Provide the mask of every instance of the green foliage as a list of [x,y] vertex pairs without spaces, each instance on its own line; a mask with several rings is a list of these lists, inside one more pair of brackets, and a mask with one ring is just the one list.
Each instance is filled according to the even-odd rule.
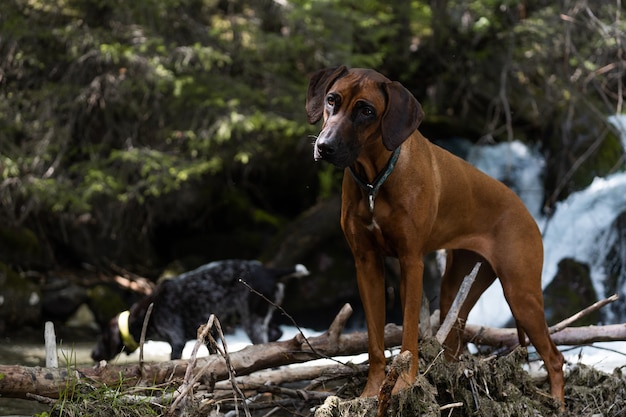
[[[285,1],[152,0],[139,2],[68,0],[8,0],[0,17],[0,222],[36,230],[46,253],[54,255],[59,249],[45,236],[53,234],[89,261],[135,253],[153,258],[156,237],[163,229],[187,231],[174,239],[235,231],[254,246],[316,201],[338,192],[341,173],[326,165],[317,171],[311,159],[309,138],[317,129],[306,125],[303,108],[308,74],[320,67],[338,65],[373,67],[405,84],[422,101],[429,120],[444,120],[446,128],[474,139],[508,140],[517,137],[540,143],[551,160],[547,183],[559,198],[615,165],[620,156],[619,144],[592,145],[606,128],[606,115],[620,111],[622,86],[620,50],[625,23],[616,18],[615,3],[605,0],[589,5],[581,1],[552,3],[511,0],[465,0],[460,2],[291,0]],[[94,242],[76,241],[84,226]],[[578,176],[567,170],[584,156]],[[571,120],[584,120],[584,130]],[[586,151],[596,145],[597,153]]]

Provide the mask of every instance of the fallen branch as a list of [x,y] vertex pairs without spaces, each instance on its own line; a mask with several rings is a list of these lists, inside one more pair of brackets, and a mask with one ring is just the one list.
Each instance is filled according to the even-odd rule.
[[[626,341],[626,324],[620,324],[597,326],[571,327],[563,329],[557,333],[552,334],[553,341],[558,345],[584,345],[597,342],[616,341]],[[482,326],[467,324],[464,333],[464,340],[480,345],[497,346],[506,346],[513,347],[519,344],[517,330],[513,328],[491,328]]]
[[[152,385],[173,382],[181,384],[188,369],[191,375],[201,374],[209,369],[211,380],[222,381],[229,379],[229,370],[225,359],[218,354],[192,361],[179,360],[139,365],[112,365],[104,362],[99,366],[74,369],[60,368],[28,367],[16,365],[0,365],[0,395],[10,398],[28,398],[30,394],[56,399],[62,390],[84,383],[96,386],[127,387],[138,385]],[[242,377],[258,371],[325,357],[333,357],[359,354],[367,351],[367,332],[342,334],[343,327],[350,314],[350,306],[345,306],[325,334],[306,340],[300,333],[290,340],[250,346],[236,352],[229,353],[230,364],[237,375],[237,385],[243,382]],[[570,327],[553,334],[554,342],[559,345],[579,345],[602,341],[626,341],[626,324],[602,326]],[[465,340],[480,344],[494,346],[515,346],[518,342],[516,329],[498,329],[467,324],[464,335]],[[280,371],[286,380],[309,380],[324,372],[311,366]],[[389,348],[401,345],[402,327],[391,324],[385,327],[385,346]],[[353,364],[333,365],[335,370],[343,368],[348,372],[362,372],[363,365],[355,371]],[[190,387],[198,380],[188,379]]]
[[437,330],[436,338],[439,343],[443,344],[454,325],[457,321],[458,315],[463,304],[475,280],[481,266],[481,262],[477,262],[469,275],[465,276],[465,277],[454,300],[450,309],[438,331]]
[[[567,327],[586,315],[598,310],[604,306],[618,300],[618,295],[615,294],[593,304],[577,313],[549,328],[549,331],[554,342],[558,345],[582,345],[596,342],[625,340],[626,334],[626,324],[606,325],[602,326],[572,327]],[[467,324],[465,328],[463,337],[466,342],[471,342],[476,344],[492,346],[507,346],[512,348],[519,344],[519,339],[516,329],[497,328],[488,328],[483,326],[471,325]],[[528,338],[526,338],[526,345],[530,344]]]
[[[268,384],[277,385],[294,382],[314,380],[319,379],[324,381],[343,378],[357,374],[367,375],[368,365],[363,365],[351,364],[350,366],[335,364],[329,364],[325,365],[305,365],[294,367],[284,367],[276,369],[258,371],[249,375],[236,377],[237,384],[241,386],[244,390],[255,384]],[[220,381],[215,384],[214,391],[223,390],[231,390],[231,386],[230,381]]]
[[[100,366],[75,369],[59,368],[28,367],[16,365],[0,365],[0,395],[11,398],[26,398],[27,393],[53,398],[58,398],[60,391],[79,383],[84,379],[93,384],[128,387],[143,384],[153,385],[174,380],[182,380],[190,362],[186,360],[176,360],[158,363],[140,365],[129,365],[115,366],[103,362]],[[367,351],[367,334],[363,332],[342,335],[339,330],[343,328],[349,315],[343,309],[331,326],[332,331],[306,340],[300,333],[290,340],[250,346],[229,354],[232,367],[240,377],[256,371],[296,363],[305,362],[322,357],[330,357],[359,354]],[[199,373],[205,367],[211,370],[211,376],[217,381],[229,379],[229,371],[225,359],[217,354],[198,359],[192,370],[193,374]],[[385,329],[385,341],[387,347],[394,347],[401,343],[401,329],[395,325],[388,325]]]

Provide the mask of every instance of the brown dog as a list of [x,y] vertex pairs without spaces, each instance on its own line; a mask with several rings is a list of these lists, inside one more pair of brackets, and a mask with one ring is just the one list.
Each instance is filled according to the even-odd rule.
[[[503,184],[481,172],[461,159],[430,143],[417,129],[423,117],[421,106],[407,89],[372,70],[340,67],[318,71],[311,77],[306,106],[308,121],[313,124],[324,118],[323,128],[315,142],[314,157],[348,169],[343,179],[341,225],[354,256],[359,290],[365,311],[368,330],[369,373],[363,396],[377,395],[385,376],[384,336],[385,312],[384,256],[398,257],[401,268],[400,294],[403,312],[402,351],[410,351],[413,359],[410,369],[397,380],[394,391],[408,387],[414,380],[417,372],[418,331],[423,275],[423,255],[438,249],[448,249],[447,264],[441,287],[441,314],[445,317],[463,280],[477,261],[483,261],[483,265],[461,310],[457,323],[460,329],[480,295],[499,277],[507,300],[517,324],[521,342],[524,331],[544,361],[549,376],[551,395],[564,404],[563,356],[550,338],[544,315],[541,279],[543,252],[541,236],[534,220],[518,197]],[[452,331],[445,342],[448,358],[456,357],[461,348],[460,332]]]

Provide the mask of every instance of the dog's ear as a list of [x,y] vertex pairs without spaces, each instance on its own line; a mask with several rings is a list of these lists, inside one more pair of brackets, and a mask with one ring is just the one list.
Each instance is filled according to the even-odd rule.
[[324,106],[324,99],[330,85],[331,85],[339,78],[347,73],[347,69],[344,65],[339,67],[323,69],[316,72],[311,75],[310,78],[306,103],[306,109],[308,121],[311,124],[315,124],[322,118]]
[[388,150],[393,151],[405,141],[417,128],[424,117],[424,113],[420,104],[414,96],[403,86],[398,82],[385,83],[387,98],[387,107],[383,115],[381,127],[382,131],[383,143]]

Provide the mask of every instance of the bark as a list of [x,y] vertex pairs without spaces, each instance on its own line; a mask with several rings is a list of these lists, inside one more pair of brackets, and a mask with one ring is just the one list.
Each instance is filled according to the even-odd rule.
[[[60,391],[82,380],[87,380],[92,384],[96,384],[125,387],[144,384],[157,384],[176,379],[184,379],[189,360],[175,360],[152,364],[117,366],[107,365],[75,369],[57,368],[27,367],[16,365],[0,365],[0,395],[13,398],[26,398],[29,393],[57,399]],[[249,346],[239,351],[228,354],[230,363],[237,375],[242,376],[260,370],[327,357],[358,354],[367,350],[367,334],[363,332],[341,334],[344,325],[351,313],[351,308],[346,304],[325,335],[306,339],[299,334],[290,340]],[[224,380],[230,378],[225,358],[218,355],[210,355],[209,357],[196,359],[192,374],[207,371],[216,381]],[[398,346],[401,341],[401,329],[394,325],[388,325],[385,330],[385,339],[387,347]]]
[[[572,327],[566,328],[551,335],[551,336],[556,345],[584,345],[596,342],[611,341],[622,341],[626,340],[626,324],[620,324],[597,326]],[[481,345],[494,346],[514,346],[518,344],[517,330],[510,328],[492,328],[468,324],[465,329],[464,334],[464,339],[469,342]]]

